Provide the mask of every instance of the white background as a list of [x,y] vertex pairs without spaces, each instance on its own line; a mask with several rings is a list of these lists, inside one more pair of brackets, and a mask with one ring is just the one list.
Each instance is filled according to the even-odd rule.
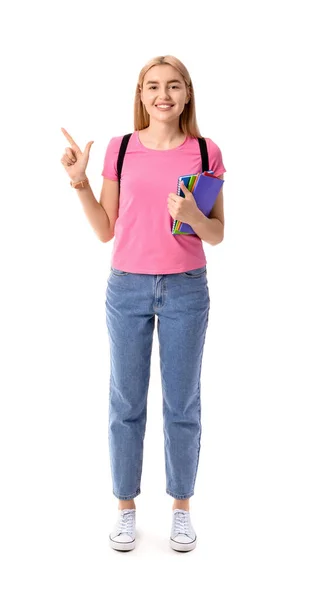
[[[204,596],[211,600],[308,599],[308,505],[308,202],[308,97],[305,93],[307,28],[304,16],[305,2],[164,2],[67,2],[58,5],[19,1],[2,11],[1,62],[1,258],[1,485],[0,534],[2,599],[98,600],[110,593],[113,600],[125,598]],[[139,541],[134,552],[118,553],[108,546],[108,534],[117,518],[117,500],[112,494],[107,435],[109,372],[109,349],[105,318],[105,294],[113,243],[101,244],[89,224],[60,160],[67,142],[60,129],[64,126],[82,148],[93,139],[87,173],[96,198],[100,197],[104,152],[111,137],[133,131],[133,101],[139,71],[151,57],[174,54],[187,66],[195,89],[198,126],[203,134],[219,144],[226,169],[224,195],[226,225],[224,242],[218,246],[203,245],[207,256],[211,309],[202,370],[202,444],[195,490],[190,506],[198,543],[194,552],[178,553],[169,548],[172,498],[165,493],[161,389],[156,328],[154,334],[141,495],[136,498]]]

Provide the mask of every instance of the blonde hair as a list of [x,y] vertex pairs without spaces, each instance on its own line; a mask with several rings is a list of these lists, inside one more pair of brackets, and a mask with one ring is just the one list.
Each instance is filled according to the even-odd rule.
[[146,110],[141,100],[141,92],[145,75],[150,68],[156,65],[162,65],[167,64],[177,69],[183,77],[188,93],[189,91],[190,100],[185,106],[183,111],[180,116],[179,125],[182,132],[188,136],[195,137],[202,137],[197,124],[196,115],[194,90],[192,82],[188,71],[182,62],[174,56],[169,55],[165,56],[158,56],[148,61],[145,66],[141,69],[136,87],[134,103],[134,130],[141,130],[147,127],[150,121],[149,115]]

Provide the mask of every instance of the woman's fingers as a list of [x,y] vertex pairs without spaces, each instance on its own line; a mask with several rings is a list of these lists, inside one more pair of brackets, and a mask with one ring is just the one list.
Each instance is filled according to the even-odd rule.
[[67,153],[63,155],[61,160],[62,164],[65,164],[67,166],[72,166],[70,165],[74,164],[75,160],[72,160],[71,157],[69,157]]
[[81,152],[80,148],[78,146],[68,132],[63,128],[61,128],[61,130],[67,139],[70,143],[73,149],[77,152]]
[[72,149],[68,147],[66,148],[65,148],[67,156],[73,161],[71,162],[75,162],[76,161],[76,157]]

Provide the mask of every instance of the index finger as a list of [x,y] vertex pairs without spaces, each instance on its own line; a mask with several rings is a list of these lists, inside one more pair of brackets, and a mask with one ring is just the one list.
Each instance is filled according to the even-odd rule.
[[78,146],[70,135],[65,129],[61,127],[61,130],[64,134],[67,139],[71,144],[73,148],[79,151],[80,151],[79,147]]

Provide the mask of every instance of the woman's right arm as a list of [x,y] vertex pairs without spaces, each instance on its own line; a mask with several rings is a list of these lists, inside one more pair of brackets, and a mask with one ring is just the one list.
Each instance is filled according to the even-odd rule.
[[84,211],[89,222],[101,242],[107,242],[111,239],[110,222],[107,213],[104,208],[96,199],[91,188],[90,183],[88,183],[86,187],[81,189],[75,188],[75,190],[82,204]]
[[[89,181],[84,188],[74,188],[79,196],[81,202],[85,213],[98,238],[103,242],[106,242],[113,238],[114,225],[112,225],[115,211],[114,204],[118,205],[118,181],[112,181],[109,185],[107,179],[103,184],[101,195],[100,202],[98,203],[92,191]],[[88,179],[86,176],[86,168],[88,163],[90,150],[93,141],[87,143],[83,153],[80,148],[69,133],[63,127],[61,129],[64,135],[71,145],[71,147],[66,147],[63,155],[61,161],[72,182],[76,183],[81,180]],[[103,206],[103,199],[107,207]]]

